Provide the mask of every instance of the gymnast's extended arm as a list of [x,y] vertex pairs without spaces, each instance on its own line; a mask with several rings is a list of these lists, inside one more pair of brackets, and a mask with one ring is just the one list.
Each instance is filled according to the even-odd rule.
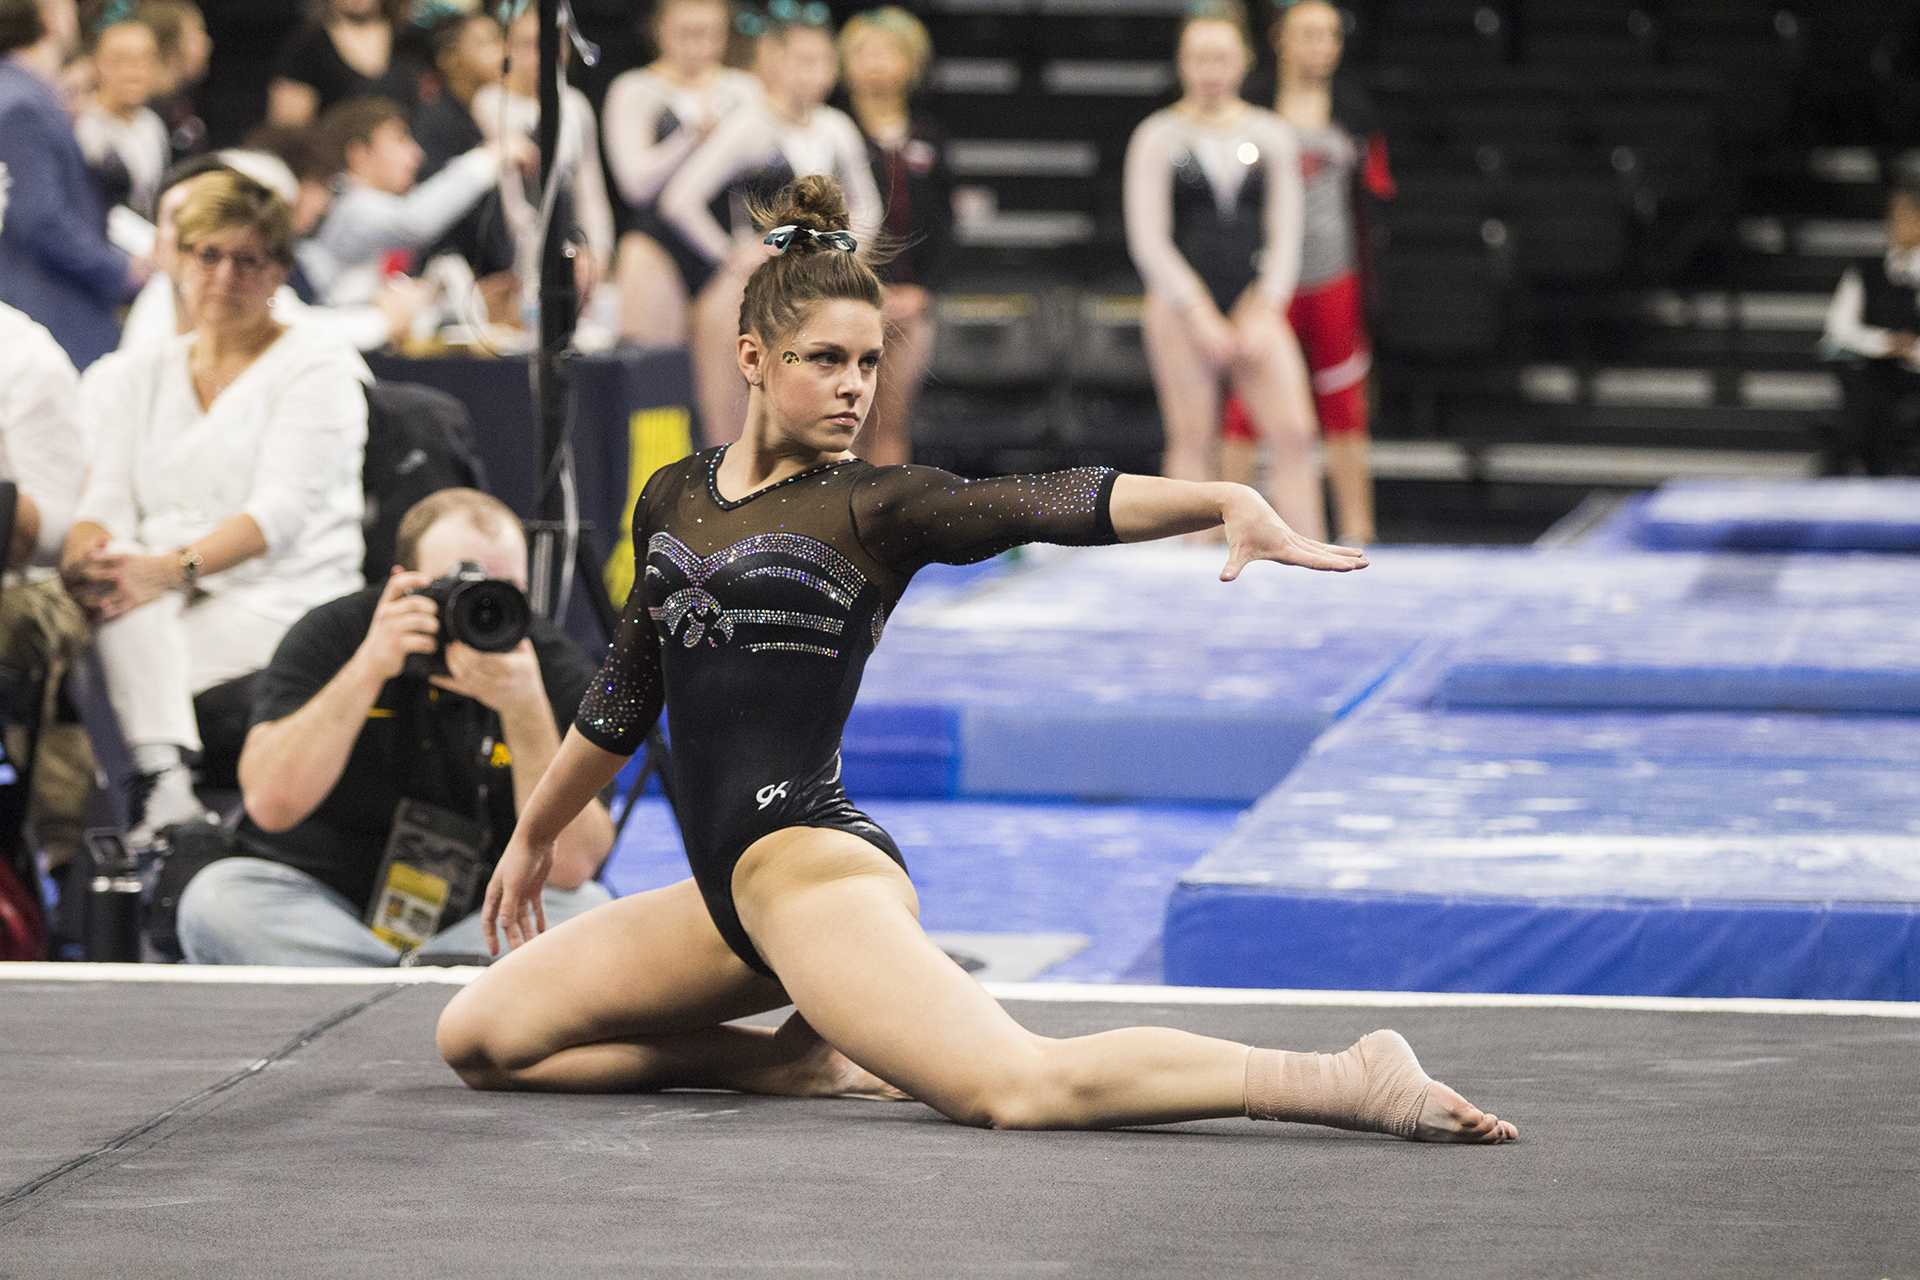
[[907,575],[928,563],[969,564],[1023,544],[1095,545],[1152,540],[1226,525],[1230,554],[1221,579],[1231,581],[1250,560],[1264,559],[1337,572],[1366,566],[1362,552],[1301,537],[1282,521],[1258,492],[1245,485],[1180,481],[1087,467],[1040,474],[967,480],[937,468],[911,465],[877,468],[857,482],[850,502],[856,533],[871,555]]

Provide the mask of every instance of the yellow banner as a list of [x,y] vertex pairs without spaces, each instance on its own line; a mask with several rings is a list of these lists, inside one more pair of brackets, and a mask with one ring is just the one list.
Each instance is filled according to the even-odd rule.
[[656,469],[687,456],[692,450],[690,412],[683,406],[670,406],[633,411],[629,420],[629,481],[617,538],[602,574],[610,598],[617,609],[624,605],[635,578],[635,551],[631,542],[631,527],[638,496]]

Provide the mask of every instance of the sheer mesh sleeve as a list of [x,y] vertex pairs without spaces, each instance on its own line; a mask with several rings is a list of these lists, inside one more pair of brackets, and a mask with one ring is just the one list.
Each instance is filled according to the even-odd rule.
[[637,502],[632,528],[636,575],[614,636],[601,666],[581,700],[574,725],[584,738],[606,751],[628,756],[638,750],[663,708],[664,690],[658,638],[649,613],[649,586],[646,572],[648,495],[653,486],[651,479]]
[[1066,545],[1103,545],[1117,542],[1110,516],[1111,491],[1119,473],[1111,469],[1088,467],[1047,473],[968,480],[934,467],[910,465],[877,468],[857,481],[850,497],[855,532],[868,553],[898,572],[909,575],[927,563],[967,564],[983,560],[1016,546],[1039,542]]

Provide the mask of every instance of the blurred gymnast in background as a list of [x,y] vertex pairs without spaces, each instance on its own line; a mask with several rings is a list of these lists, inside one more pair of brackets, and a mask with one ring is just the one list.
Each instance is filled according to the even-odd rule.
[[904,8],[890,4],[855,16],[845,25],[839,40],[850,111],[865,140],[869,160],[885,211],[885,232],[898,251],[880,268],[885,291],[884,315],[889,328],[889,353],[857,451],[877,466],[911,461],[911,412],[931,360],[935,335],[933,294],[952,251],[952,181],[946,161],[946,136],[935,122],[913,110],[910,95],[922,82],[934,53],[926,27]]
[[1237,7],[1223,4],[1196,8],[1181,26],[1177,58],[1182,98],[1143,121],[1129,142],[1123,178],[1127,246],[1147,288],[1143,334],[1166,433],[1165,476],[1204,481],[1220,474],[1215,452],[1223,377],[1249,408],[1254,426],[1270,450],[1267,496],[1284,521],[1311,539],[1325,535],[1325,521],[1306,368],[1284,317],[1301,259],[1302,187],[1294,135],[1276,115],[1242,100],[1239,89],[1252,63],[1252,48]]
[[[1305,211],[1299,280],[1286,314],[1310,371],[1339,540],[1358,546],[1376,539],[1369,439],[1370,344],[1364,314],[1362,208],[1365,199],[1391,200],[1394,193],[1384,140],[1363,89],[1338,74],[1345,34],[1340,11],[1324,0],[1280,0],[1268,34],[1276,54],[1275,111],[1292,126],[1300,149]],[[1223,469],[1226,479],[1251,482],[1256,470],[1255,433],[1242,404],[1230,399],[1223,422]]]
[[602,111],[607,166],[615,191],[619,238],[615,268],[621,302],[619,327],[623,339],[643,345],[683,345],[687,339],[689,302],[710,274],[708,263],[659,217],[656,204],[662,190],[697,147],[735,110],[762,99],[761,84],[754,76],[724,65],[732,9],[726,0],[660,0],[649,23],[657,55],[652,63],[622,73],[611,82]]

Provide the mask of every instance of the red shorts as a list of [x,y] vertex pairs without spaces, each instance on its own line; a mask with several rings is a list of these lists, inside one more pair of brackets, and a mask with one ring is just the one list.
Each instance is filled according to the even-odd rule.
[[[1320,428],[1325,435],[1364,433],[1368,427],[1367,381],[1371,366],[1370,344],[1364,326],[1358,277],[1351,272],[1308,290],[1296,292],[1287,309],[1287,319],[1300,344],[1310,375]],[[1223,409],[1222,432],[1226,439],[1254,440],[1258,438],[1246,409],[1237,396],[1230,396]]]

